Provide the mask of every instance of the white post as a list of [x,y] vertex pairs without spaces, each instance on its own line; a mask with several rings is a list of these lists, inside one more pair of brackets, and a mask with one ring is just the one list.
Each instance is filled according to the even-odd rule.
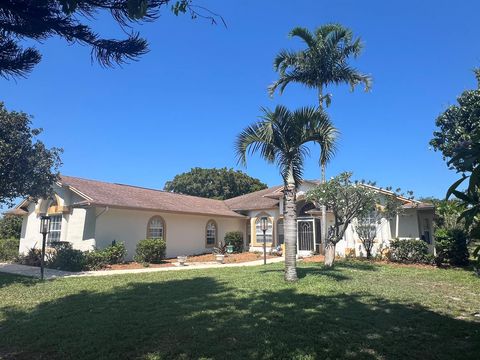
[[399,236],[399,215],[397,212],[396,217],[396,223],[395,234],[395,238],[398,238]]

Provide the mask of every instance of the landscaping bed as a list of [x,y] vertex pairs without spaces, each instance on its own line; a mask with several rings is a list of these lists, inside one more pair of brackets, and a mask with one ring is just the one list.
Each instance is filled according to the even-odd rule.
[[[224,259],[224,263],[237,263],[254,261],[263,259],[263,253],[245,252],[240,253],[226,254]],[[214,254],[202,254],[200,255],[188,256],[187,260],[187,264],[190,263],[206,263],[215,262]],[[267,258],[274,258],[278,256],[268,255],[267,253]],[[176,262],[176,259],[171,259],[175,262]]]

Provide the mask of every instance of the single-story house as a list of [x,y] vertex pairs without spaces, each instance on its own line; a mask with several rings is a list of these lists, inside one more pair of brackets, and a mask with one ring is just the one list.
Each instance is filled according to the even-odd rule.
[[[41,247],[42,236],[39,232],[41,215],[48,214],[51,218],[50,231],[46,242],[69,241],[76,249],[87,250],[106,247],[113,242],[122,242],[126,245],[129,260],[133,257],[137,243],[144,238],[164,238],[167,244],[166,255],[171,257],[209,252],[217,244],[222,241],[227,232],[238,231],[244,235],[245,246],[251,251],[263,251],[263,233],[260,226],[260,217],[267,216],[270,223],[265,237],[268,250],[283,243],[283,200],[282,186],[277,186],[223,201],[179,194],[129,185],[110,183],[67,176],[62,176],[53,186],[53,194],[50,198],[37,201],[26,199],[9,212],[23,217],[19,252],[23,253],[34,247]],[[384,220],[378,229],[376,248],[387,246],[391,238],[423,238],[433,250],[432,224],[435,210],[432,205],[403,198],[405,211],[392,221]],[[305,180],[299,187],[297,205],[298,224],[297,247],[299,255],[323,251],[320,235],[320,213],[313,204],[305,202],[304,194],[319,183]],[[362,247],[351,228],[346,231],[345,238],[337,246],[337,254],[342,257],[351,248],[358,254],[362,254]],[[327,220],[330,225],[333,221],[333,215],[327,211]],[[376,190],[388,197],[392,194],[380,189]]]

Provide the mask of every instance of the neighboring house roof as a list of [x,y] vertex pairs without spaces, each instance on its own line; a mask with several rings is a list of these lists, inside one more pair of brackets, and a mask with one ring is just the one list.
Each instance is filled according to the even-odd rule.
[[104,206],[168,212],[198,214],[242,218],[243,216],[231,210],[223,201],[192,196],[172,193],[164,191],[121,184],[110,183],[67,176],[61,176],[59,184],[68,188],[75,192],[86,200],[76,204],[78,206]]
[[274,195],[284,187],[282,186],[276,186],[270,188],[258,191],[240,196],[234,198],[228,199],[224,201],[227,206],[232,210],[238,210],[236,211],[247,210],[258,210],[271,209],[277,207],[279,202],[278,198]]

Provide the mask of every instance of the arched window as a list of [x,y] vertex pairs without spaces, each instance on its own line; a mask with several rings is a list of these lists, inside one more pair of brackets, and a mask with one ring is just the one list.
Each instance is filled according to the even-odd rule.
[[207,222],[206,229],[206,246],[209,247],[215,246],[217,242],[217,225],[215,221],[211,220]]
[[160,216],[153,216],[149,221],[147,227],[147,238],[150,239],[157,239],[161,238],[161,239],[165,240],[165,223],[162,217]]
[[312,215],[306,212],[316,209],[315,205],[312,203],[306,203],[301,209],[299,212],[298,217],[309,217]]
[[280,245],[284,243],[284,221],[283,219],[279,219],[277,222],[277,233],[276,231],[277,237],[277,245]]
[[[264,239],[263,230],[262,232],[261,223],[261,218],[264,216],[258,216],[256,220],[256,242],[259,243],[263,243]],[[265,237],[266,243],[272,243],[273,233],[273,225],[271,220],[270,217],[267,217],[268,221],[267,231],[265,233]]]

